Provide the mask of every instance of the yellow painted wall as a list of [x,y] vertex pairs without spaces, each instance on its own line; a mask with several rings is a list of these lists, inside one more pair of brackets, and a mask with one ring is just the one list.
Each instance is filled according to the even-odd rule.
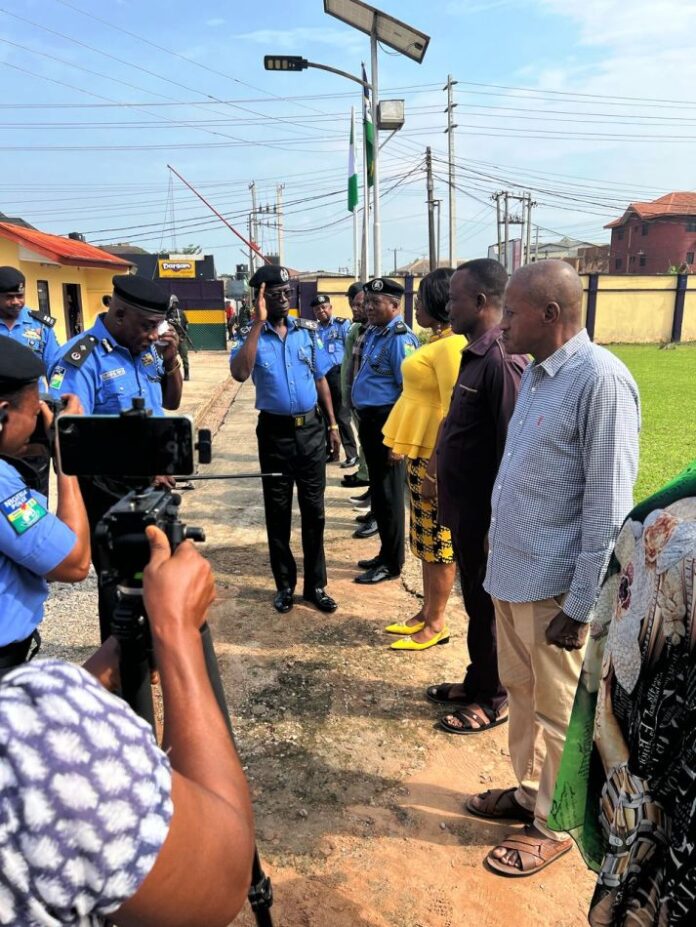
[[[671,337],[677,277],[672,275],[658,276],[626,275],[599,275],[595,331],[595,340],[599,343],[652,343],[669,341]],[[587,287],[588,276],[584,274],[583,281]]]
[[38,306],[37,280],[46,280],[48,284],[51,315],[56,318],[55,334],[60,344],[67,340],[67,310],[64,304],[62,284],[79,284],[81,293],[84,329],[91,327],[97,314],[105,309],[100,302],[103,295],[112,293],[112,278],[115,273],[120,272],[118,268],[109,269],[63,266],[19,260],[19,244],[0,237],[0,265],[9,265],[19,268],[26,277],[26,306],[35,310]]
[[684,314],[682,332],[682,341],[696,341],[696,276],[689,276],[687,290],[685,298]]

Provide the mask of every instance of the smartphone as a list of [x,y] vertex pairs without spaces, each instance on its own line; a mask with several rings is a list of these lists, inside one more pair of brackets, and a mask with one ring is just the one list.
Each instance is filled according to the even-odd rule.
[[145,477],[160,475],[191,475],[194,471],[194,436],[193,421],[189,416],[143,417],[126,415],[110,416],[83,416],[61,415],[56,419],[57,457],[61,471],[66,474],[81,476]]
[[[163,320],[157,327],[157,332],[158,336],[161,336],[168,332],[170,327],[167,320]],[[159,339],[154,343],[158,347],[165,347],[168,342]]]

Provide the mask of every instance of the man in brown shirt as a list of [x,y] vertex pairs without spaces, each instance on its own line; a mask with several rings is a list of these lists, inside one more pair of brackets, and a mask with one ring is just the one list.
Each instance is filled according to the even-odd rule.
[[439,522],[451,529],[465,607],[469,618],[467,643],[471,662],[462,683],[444,683],[427,687],[426,696],[435,703],[457,706],[451,713],[442,717],[439,724],[448,732],[473,735],[507,721],[507,696],[498,674],[494,607],[483,587],[487,555],[487,536],[490,525],[492,489],[505,444],[508,424],[517,398],[521,376],[528,361],[524,355],[506,355],[501,338],[502,303],[508,276],[500,263],[486,258],[463,263],[450,280],[450,313],[453,332],[466,335],[469,343],[463,354],[448,416],[442,424],[436,453],[430,460],[430,490],[437,493]]

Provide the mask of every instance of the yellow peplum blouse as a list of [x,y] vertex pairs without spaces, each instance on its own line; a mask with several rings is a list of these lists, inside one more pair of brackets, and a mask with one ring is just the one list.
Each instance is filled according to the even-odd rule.
[[433,335],[428,343],[406,357],[402,363],[403,389],[383,428],[384,444],[395,452],[411,459],[420,458],[429,459],[434,450],[438,429],[449,409],[452,393],[459,371],[461,354],[467,344],[465,336],[453,334],[448,327],[439,335]]

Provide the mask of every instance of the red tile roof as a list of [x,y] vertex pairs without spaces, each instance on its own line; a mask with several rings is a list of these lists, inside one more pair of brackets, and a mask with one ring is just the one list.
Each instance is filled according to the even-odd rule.
[[622,217],[607,224],[604,228],[613,228],[622,226],[634,212],[640,219],[645,220],[668,216],[696,216],[696,193],[687,191],[685,192],[673,192],[650,202],[643,202],[631,203]]
[[8,239],[30,250],[42,255],[59,264],[75,266],[98,267],[127,270],[131,265],[122,259],[85,242],[7,223],[0,221],[0,237]]

